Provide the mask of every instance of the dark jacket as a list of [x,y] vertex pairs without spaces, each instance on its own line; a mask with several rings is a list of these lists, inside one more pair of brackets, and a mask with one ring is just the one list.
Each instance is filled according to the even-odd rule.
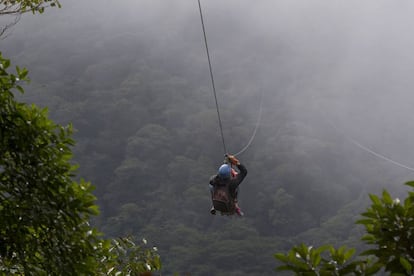
[[239,171],[239,172],[236,177],[225,180],[219,178],[218,175],[213,175],[210,179],[210,184],[214,187],[216,186],[227,185],[229,186],[229,190],[232,197],[235,198],[237,197],[237,189],[246,176],[247,174],[247,170],[244,165],[240,164],[241,165],[236,165],[236,166]]

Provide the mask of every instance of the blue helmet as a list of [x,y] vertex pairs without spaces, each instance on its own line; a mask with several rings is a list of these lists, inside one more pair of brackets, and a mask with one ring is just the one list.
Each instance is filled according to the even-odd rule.
[[218,174],[219,178],[224,179],[229,179],[231,175],[231,166],[227,164],[222,164],[224,165],[221,165],[218,171]]

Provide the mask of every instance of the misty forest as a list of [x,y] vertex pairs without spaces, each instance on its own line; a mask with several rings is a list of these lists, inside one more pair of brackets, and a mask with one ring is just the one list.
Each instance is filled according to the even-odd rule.
[[[414,157],[413,153],[414,123],[412,119],[414,73],[413,2],[378,0],[361,1],[285,0],[271,1],[201,0],[217,100],[213,91],[197,0],[95,0],[85,1],[63,0],[58,5],[39,11],[0,16],[3,31],[0,42],[1,59],[0,206],[0,273],[22,275],[57,275],[70,271],[75,275],[120,275],[152,275],[195,275],[199,276],[288,275],[411,275],[414,271],[414,183]],[[210,177],[216,173],[224,158],[223,140],[228,154],[235,154],[249,172],[240,186],[238,200],[244,216],[211,215]],[[30,131],[37,117],[41,113],[46,119],[38,122],[39,132]],[[7,134],[10,129],[19,129],[18,135]],[[37,151],[47,144],[53,145],[49,150]],[[70,241],[68,247],[62,246],[61,240]],[[105,268],[95,260],[106,260]],[[8,1],[0,1],[0,6],[6,6]],[[127,255],[121,246],[129,247]]]

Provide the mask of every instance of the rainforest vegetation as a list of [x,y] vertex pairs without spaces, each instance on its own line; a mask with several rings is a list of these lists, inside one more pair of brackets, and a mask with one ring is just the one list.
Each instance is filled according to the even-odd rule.
[[[335,258],[343,257],[345,272],[363,268],[364,263],[354,257],[380,243],[373,213],[383,207],[391,213],[405,212],[408,223],[405,233],[412,233],[412,194],[406,197],[413,185],[402,185],[414,177],[410,171],[376,158],[352,144],[337,128],[331,126],[330,120],[344,120],[338,115],[325,115],[334,110],[344,111],[344,94],[328,94],[335,89],[349,96],[375,88],[379,92],[387,86],[358,79],[323,82],[338,73],[331,70],[341,62],[329,51],[322,59],[310,42],[306,51],[279,27],[274,34],[277,38],[267,42],[265,34],[243,36],[231,17],[210,11],[211,41],[219,104],[229,153],[236,153],[245,146],[258,125],[252,144],[238,157],[250,172],[240,187],[239,202],[245,217],[212,216],[208,180],[215,173],[224,156],[196,5],[181,4],[179,12],[190,6],[195,12],[185,17],[178,17],[163,8],[159,15],[160,1],[142,1],[138,14],[121,6],[104,7],[111,1],[91,1],[88,8],[75,1],[64,1],[61,9],[47,9],[40,15],[25,14],[20,21],[5,32],[1,44],[0,214],[0,272],[29,274],[35,271],[74,271],[110,273],[121,271],[145,271],[149,265],[163,275],[280,275],[281,271],[330,271],[328,252]],[[372,272],[394,271],[408,275],[413,271],[411,254],[388,255],[370,250]],[[390,131],[391,118],[382,118],[381,122],[374,121],[367,128],[381,130],[381,135],[366,140],[405,156],[408,140],[400,139],[398,150],[390,145],[396,131]],[[375,117],[370,113],[363,118],[356,113],[349,112],[345,121],[355,123]],[[366,101],[362,100],[352,105],[355,110],[367,110]],[[378,82],[384,81],[382,70],[375,76]],[[367,131],[362,127],[357,129],[368,137]],[[385,97],[378,96],[377,102],[385,101]],[[360,240],[365,234],[368,245]],[[381,198],[372,194],[383,193]],[[401,205],[394,199],[401,198]]]

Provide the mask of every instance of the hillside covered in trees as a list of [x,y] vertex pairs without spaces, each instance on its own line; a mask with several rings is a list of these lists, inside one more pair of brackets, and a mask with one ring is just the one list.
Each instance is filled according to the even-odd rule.
[[[368,194],[387,188],[397,195],[403,195],[407,188],[400,184],[413,178],[413,173],[369,154],[352,144],[349,137],[359,137],[365,143],[408,164],[414,163],[408,149],[414,134],[398,135],[401,129],[410,129],[413,123],[402,119],[413,98],[404,98],[412,84],[405,74],[411,63],[398,64],[405,50],[387,42],[395,30],[403,31],[404,12],[400,19],[359,44],[349,43],[349,38],[361,38],[371,30],[367,27],[358,33],[351,22],[334,21],[343,10],[348,16],[352,7],[329,5],[320,18],[300,18],[302,14],[320,15],[321,1],[306,5],[279,3],[274,17],[264,11],[269,2],[252,7],[246,1],[239,5],[206,3],[205,13],[225,137],[230,153],[236,153],[247,144],[257,124],[259,128],[251,145],[239,157],[250,172],[241,186],[239,201],[245,214],[244,218],[210,215],[208,180],[224,159],[196,2],[125,1],[115,4],[110,1],[91,1],[87,4],[65,0],[62,9],[47,10],[41,17],[24,16],[1,43],[1,51],[15,63],[29,68],[31,83],[25,86],[26,94],[17,97],[22,101],[48,108],[51,118],[62,125],[72,123],[75,131],[74,160],[79,166],[77,175],[94,184],[101,214],[92,222],[109,237],[133,236],[139,239],[146,238],[158,248],[165,276],[177,272],[183,275],[271,275],[276,265],[273,253],[287,250],[301,242],[317,245],[328,243],[364,249],[360,241],[362,228],[354,223],[369,203]],[[388,15],[386,3],[381,1],[375,6],[379,15]],[[367,50],[374,42],[385,40],[383,49]],[[270,31],[265,24],[256,18],[259,13],[272,22]],[[350,63],[362,55],[366,58],[355,67]],[[386,116],[383,110],[388,106],[393,116]],[[377,22],[374,15],[366,16],[372,24]],[[354,14],[355,18],[362,21],[364,14]],[[397,100],[390,102],[390,92]],[[390,57],[399,52],[394,61]]]

